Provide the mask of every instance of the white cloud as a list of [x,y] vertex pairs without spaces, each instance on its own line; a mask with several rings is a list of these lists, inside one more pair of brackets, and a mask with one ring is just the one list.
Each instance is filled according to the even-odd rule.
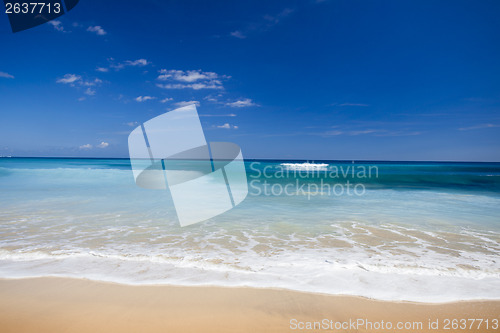
[[238,126],[232,125],[228,124],[230,123],[224,123],[226,124],[216,126],[217,128],[226,129],[238,129]]
[[149,64],[151,64],[145,59],[138,59],[133,61],[127,60],[126,59],[125,64],[129,66],[145,66]]
[[102,142],[98,145],[96,146],[99,148],[103,149],[108,147],[109,145],[109,143],[102,141],[104,142]]
[[9,78],[13,79],[14,77],[14,76],[9,74],[5,72],[1,72],[0,70],[0,77],[5,78]]
[[96,78],[92,80],[84,80],[80,75],[72,74],[65,74],[63,77],[56,80],[57,83],[67,84],[71,86],[72,87],[86,87],[85,91],[83,93],[87,95],[91,96],[95,95],[96,91],[95,88],[90,88],[100,85],[103,81],[98,78]]
[[211,80],[218,79],[219,75],[213,72],[203,72],[200,70],[190,70],[186,71],[178,70],[171,70],[161,69],[160,74],[157,79],[160,80],[172,80],[184,82],[193,82],[201,80]]
[[107,72],[110,70],[107,68],[101,67],[97,67],[96,70],[100,72]]
[[79,100],[77,101],[83,101],[87,99],[85,97],[81,97],[77,99]]
[[181,84],[157,84],[157,87],[165,89],[191,89],[195,90],[206,89],[223,89],[223,85],[211,84],[198,83],[196,84],[187,84],[189,85]]
[[96,92],[95,89],[93,89],[89,87],[85,90],[84,94],[85,93],[87,95],[91,96],[95,95]]
[[257,104],[252,101],[253,100],[247,98],[247,99],[238,100],[234,102],[226,103],[227,106],[234,107],[242,107],[257,106]]
[[194,101],[194,100],[192,101],[183,101],[175,103],[176,106],[181,107],[187,106],[189,105],[194,104],[199,107],[200,106],[200,102],[198,101]]
[[139,123],[136,121],[132,121],[134,122],[130,122],[126,123],[128,126],[133,127],[137,126]]
[[144,102],[150,100],[156,99],[156,97],[148,96],[139,96],[134,99],[138,102]]
[[230,35],[236,38],[243,39],[247,38],[246,37],[240,30],[238,30],[231,32]]
[[55,30],[63,32],[65,31],[63,25],[62,27],[62,22],[58,20],[52,20],[47,23],[53,26]]
[[494,124],[479,124],[481,125],[477,125],[468,127],[459,128],[460,131],[464,131],[480,129],[491,128],[495,128],[500,127],[500,125]]
[[82,86],[94,86],[99,84],[103,81],[97,78],[91,81],[88,81],[82,80],[81,83]]
[[160,99],[160,103],[165,103],[173,100],[173,98],[165,98],[161,100]]
[[81,86],[85,86],[89,87],[98,85],[99,84],[103,81],[97,78],[93,80],[87,81],[88,80],[83,80],[81,76],[80,75],[70,74],[65,74],[63,77],[56,80],[57,83],[68,84],[73,85],[77,84]]
[[87,144],[80,146],[79,149],[84,150],[88,150],[93,148],[94,147],[90,144]]
[[81,76],[73,74],[65,74],[64,76],[56,81],[57,83],[70,84],[74,83],[77,81],[81,80]]
[[218,99],[215,97],[211,95],[207,95],[209,96],[204,97],[204,100],[206,100],[210,102],[217,103],[219,103]]
[[186,71],[180,70],[174,70],[160,69],[160,75],[156,78],[160,81],[166,81],[171,83],[161,84],[157,84],[158,87],[165,89],[192,89],[196,90],[205,89],[224,89],[221,80],[231,78],[228,76],[222,75],[212,72],[204,72],[200,70],[190,70]]
[[[107,58],[110,63],[109,67],[114,69],[117,71],[122,69],[126,67],[141,67],[152,64],[150,62],[143,58],[135,60],[126,60],[123,62],[119,63],[115,63],[114,59],[112,58]],[[105,72],[103,71],[108,71],[108,68],[100,67],[96,70],[100,71]]]
[[87,29],[87,31],[96,33],[98,35],[105,35],[108,33],[100,26],[89,26]]

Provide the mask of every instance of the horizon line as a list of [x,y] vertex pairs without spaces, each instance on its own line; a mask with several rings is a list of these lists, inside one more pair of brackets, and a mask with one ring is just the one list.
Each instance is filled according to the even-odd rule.
[[[357,159],[306,159],[290,158],[292,159],[278,158],[275,159],[271,158],[244,158],[243,161],[288,161],[311,162],[326,162],[324,161],[333,162],[405,162],[412,163],[410,162],[427,163],[500,163],[500,161],[475,161],[453,160],[401,160]],[[127,160],[131,159],[128,157],[89,157],[67,156],[0,156],[0,159],[19,159],[23,158],[44,159],[104,159]]]

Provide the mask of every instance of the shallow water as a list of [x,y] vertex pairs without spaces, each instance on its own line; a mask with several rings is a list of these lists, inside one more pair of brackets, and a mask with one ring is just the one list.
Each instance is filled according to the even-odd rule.
[[[401,163],[316,161],[317,168],[294,161],[246,161],[249,193],[244,202],[226,213],[199,224],[180,228],[169,191],[143,189],[135,185],[129,162],[125,159],[50,159],[0,158],[0,277],[67,276],[134,284],[211,285],[272,287],[335,294],[350,294],[390,300],[407,300],[435,302],[470,299],[500,299],[500,163]],[[349,195],[347,181],[351,184]]]

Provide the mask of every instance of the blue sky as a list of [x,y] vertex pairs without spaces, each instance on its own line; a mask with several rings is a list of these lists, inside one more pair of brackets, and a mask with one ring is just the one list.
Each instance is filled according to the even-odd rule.
[[208,141],[228,141],[240,144],[245,158],[318,159],[500,161],[500,1],[248,1],[99,1],[81,0],[78,6],[55,21],[15,34],[11,33],[6,14],[0,14],[1,51],[0,56],[0,155],[31,156],[128,157],[127,136],[137,124],[188,102],[196,101]]

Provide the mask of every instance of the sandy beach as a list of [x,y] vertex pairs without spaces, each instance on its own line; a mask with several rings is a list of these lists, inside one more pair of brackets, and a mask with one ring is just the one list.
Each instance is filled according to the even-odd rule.
[[[357,297],[314,294],[282,290],[243,288],[153,286],[133,286],[65,278],[35,278],[31,279],[0,279],[0,332],[209,332],[257,332],[332,331],[351,332],[388,331],[449,332],[454,330],[445,328],[446,319],[489,319],[489,330],[483,322],[482,327],[460,331],[493,332],[492,320],[500,316],[500,301],[473,301],[436,304],[378,301]],[[398,325],[413,325],[411,329],[396,329]],[[429,328],[429,320],[434,323],[438,322],[439,327]],[[353,330],[353,322],[360,324]],[[393,327],[387,330],[389,321]]]

